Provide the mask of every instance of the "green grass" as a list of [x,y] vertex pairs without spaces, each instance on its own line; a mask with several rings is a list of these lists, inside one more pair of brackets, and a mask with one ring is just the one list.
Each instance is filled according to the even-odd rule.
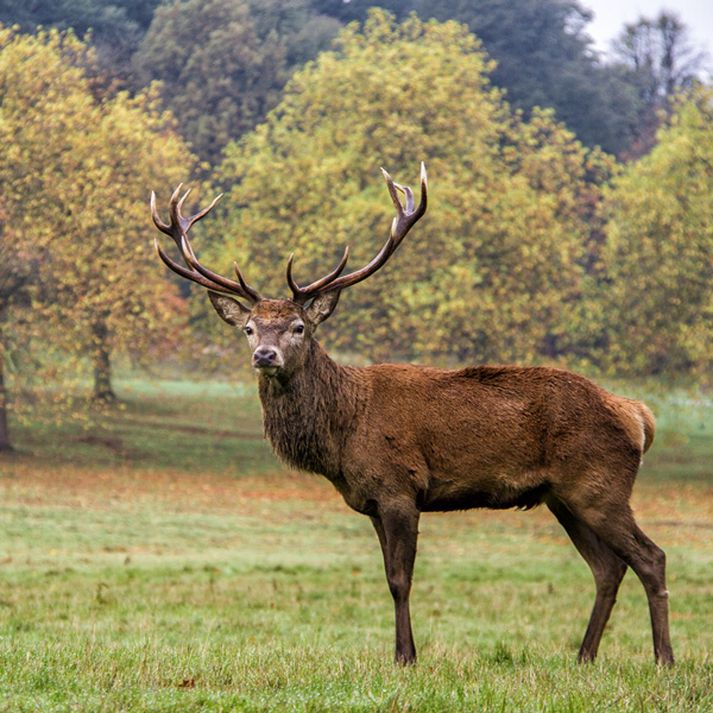
[[[657,440],[640,475],[634,502],[641,525],[667,551],[676,667],[664,671],[653,665],[648,615],[641,585],[628,573],[595,665],[579,666],[573,663],[593,599],[592,576],[545,509],[524,513],[473,512],[423,516],[411,609],[420,663],[405,670],[392,665],[392,604],[384,579],[379,549],[368,519],[349,511],[323,479],[283,471],[262,439],[258,405],[251,388],[180,382],[149,383],[136,380],[119,385],[126,407],[99,416],[88,431],[81,423],[14,425],[20,454],[0,461],[0,711],[633,711],[713,711],[713,417],[702,398],[680,391],[648,394],[660,422]],[[616,390],[642,397],[643,387]]]
[[263,439],[259,402],[252,384],[234,384],[211,381],[164,381],[133,378],[119,381],[116,390],[121,402],[119,407],[106,410],[87,407],[90,418],[67,419],[57,423],[48,419],[31,422],[29,427],[20,428],[15,437],[17,449],[41,459],[84,465],[118,466],[123,465],[174,468],[195,472],[214,472],[253,473],[277,468],[268,443]]

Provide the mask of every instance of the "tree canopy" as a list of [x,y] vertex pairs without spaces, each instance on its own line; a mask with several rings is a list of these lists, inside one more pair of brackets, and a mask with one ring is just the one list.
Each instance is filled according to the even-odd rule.
[[67,360],[52,360],[53,349],[92,359],[106,373],[112,348],[138,350],[170,335],[176,321],[175,287],[161,276],[146,236],[148,186],[177,182],[195,162],[177,135],[172,119],[158,111],[156,97],[145,93],[132,98],[123,93],[107,100],[97,99],[88,67],[93,60],[89,48],[73,36],[52,30],[26,36],[0,26],[0,138],[5,149],[0,157],[0,312],[0,348],[4,364],[12,353],[18,379],[28,364],[34,368],[47,356],[51,370]]
[[[293,71],[328,47],[343,22],[364,21],[373,0],[176,0],[118,3],[113,0],[60,1],[53,3],[25,3],[18,0],[0,0],[0,22],[17,23],[27,32],[39,26],[74,29],[81,37],[90,30],[104,84],[113,90],[128,88],[137,92],[156,79],[163,81],[163,106],[174,111],[182,134],[205,161],[218,162],[223,145],[253,128],[280,99],[284,85]],[[651,91],[658,97],[660,86],[680,88],[702,68],[702,56],[687,39],[685,26],[669,11],[653,19],[643,18],[623,29],[615,56],[608,58],[595,51],[586,29],[592,15],[584,2],[572,0],[382,0],[377,4],[402,20],[414,11],[422,19],[454,20],[467,24],[496,64],[490,75],[492,83],[507,91],[508,102],[528,115],[536,107],[555,109],[555,115],[584,143],[624,157],[640,156],[651,148],[657,122]]]
[[[386,239],[393,210],[377,167],[385,166],[400,183],[417,183],[419,161],[426,160],[432,185],[429,211],[381,273],[344,293],[336,318],[323,326],[327,342],[354,359],[417,359],[443,363],[563,361],[633,373],[702,374],[710,367],[712,138],[711,93],[674,68],[650,92],[660,109],[680,89],[650,154],[624,165],[578,139],[553,108],[514,106],[494,78],[500,67],[464,23],[419,19],[409,2],[400,3],[401,21],[380,9],[339,32],[332,49],[301,65],[323,47],[343,18],[329,17],[327,5],[252,1],[186,0],[161,5],[135,65],[164,83],[125,91],[103,78],[94,48],[70,32],[0,28],[0,344],[0,450],[8,439],[3,434],[4,382],[10,381],[16,406],[34,391],[26,376],[87,375],[93,364],[95,396],[111,397],[111,358],[119,351],[141,361],[191,341],[188,325],[215,335],[221,328],[204,299],[185,301],[189,289],[164,272],[152,252],[146,197],[154,187],[163,205],[177,182],[205,176],[229,195],[197,232],[196,248],[205,262],[229,272],[234,258],[265,294],[286,297],[285,262],[294,250],[296,279],[304,283],[329,270],[350,243],[353,267],[370,260]],[[199,162],[185,136],[218,167]]]
[[271,294],[284,294],[284,258],[294,249],[296,276],[306,282],[333,265],[347,241],[352,245],[354,265],[370,259],[388,233],[392,209],[377,166],[398,167],[400,182],[416,181],[419,159],[427,158],[432,183],[430,212],[380,275],[346,293],[331,340],[343,349],[365,351],[374,358],[410,357],[427,352],[450,360],[521,359],[549,353],[567,327],[569,308],[581,290],[587,230],[585,214],[599,198],[598,183],[608,174],[609,162],[601,153],[589,152],[547,112],[537,112],[528,123],[514,115],[487,77],[492,65],[474,36],[458,23],[423,22],[413,15],[400,25],[382,11],[373,11],[362,28],[350,26],[339,35],[336,48],[293,76],[283,100],[254,133],[229,148],[218,179],[232,189],[224,202],[227,234],[238,238],[226,244],[222,262],[237,256],[250,274],[258,274]]
[[184,134],[202,158],[216,161],[225,143],[254,127],[276,103],[293,67],[312,57],[328,43],[336,30],[335,23],[327,18],[312,17],[305,2],[286,4],[273,0],[262,4],[258,14],[247,0],[177,0],[157,8],[153,21],[134,58],[137,85],[141,86],[155,79],[161,80],[164,102],[178,118]]
[[[640,104],[632,73],[623,66],[602,62],[585,30],[592,13],[576,0],[471,0],[454,2],[450,0],[384,0],[378,4],[403,20],[412,11],[424,19],[453,20],[467,24],[497,64],[491,74],[491,82],[507,91],[507,98],[512,106],[529,112],[535,107],[554,107],[558,120],[565,123],[587,146],[599,145],[611,153],[620,153],[634,137]],[[356,0],[349,3],[314,0],[315,8],[344,20],[364,20],[372,1]]]
[[25,2],[21,0],[0,0],[0,22],[9,25],[19,24],[23,31],[34,32],[37,27],[54,28],[62,31],[71,29],[80,37],[91,31],[91,37],[102,73],[127,81],[130,70],[130,60],[150,22],[155,8],[161,0],[128,0],[124,2],[113,2],[109,0],[55,0],[51,2]]
[[657,144],[649,155],[629,165],[617,179],[607,197],[608,229],[605,257],[609,279],[606,284],[604,301],[609,331],[607,350],[618,371],[636,373],[679,373],[694,370],[702,373],[711,366],[713,337],[713,94],[710,89],[700,89],[690,97],[679,100],[670,119],[658,132]]
[[690,88],[697,82],[705,61],[705,53],[695,48],[689,38],[687,28],[674,13],[661,11],[656,18],[641,17],[635,22],[626,25],[615,42],[615,55],[627,70],[638,99],[638,110],[632,140],[626,153],[629,157],[642,155],[650,150],[654,144],[661,114],[669,113],[672,99],[679,93]]

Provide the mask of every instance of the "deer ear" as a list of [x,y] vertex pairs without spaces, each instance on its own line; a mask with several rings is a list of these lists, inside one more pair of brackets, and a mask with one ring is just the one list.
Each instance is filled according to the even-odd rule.
[[322,294],[316,297],[306,309],[305,312],[307,318],[315,327],[329,317],[336,307],[340,296],[341,290],[336,290]]
[[208,293],[213,306],[221,318],[230,325],[235,326],[242,325],[250,313],[249,309],[234,299],[209,290]]

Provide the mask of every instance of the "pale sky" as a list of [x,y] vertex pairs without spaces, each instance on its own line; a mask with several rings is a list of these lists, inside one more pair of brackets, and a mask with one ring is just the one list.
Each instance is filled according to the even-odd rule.
[[713,63],[713,0],[580,0],[580,4],[594,13],[594,18],[586,27],[586,31],[595,41],[597,49],[605,52],[609,50],[611,40],[618,35],[625,23],[636,21],[640,16],[655,17],[662,9],[675,12],[687,26],[692,43],[698,48],[706,50],[709,56],[709,65]]

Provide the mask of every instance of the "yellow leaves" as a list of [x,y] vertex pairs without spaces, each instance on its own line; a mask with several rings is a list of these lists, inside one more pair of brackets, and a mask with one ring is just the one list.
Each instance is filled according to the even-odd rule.
[[709,313],[713,286],[713,159],[713,124],[705,118],[710,111],[711,89],[701,88],[679,103],[670,123],[658,132],[659,143],[649,155],[628,166],[616,180],[608,196],[607,246],[604,256],[612,286],[604,296],[612,321],[612,337],[622,342],[617,351],[619,367],[631,370],[663,371],[673,373],[683,370],[705,371],[711,364],[711,332],[704,314]]
[[247,272],[274,296],[285,296],[284,257],[295,249],[299,280],[313,279],[335,263],[344,241],[351,243],[353,268],[369,260],[385,238],[394,211],[376,167],[383,164],[398,181],[417,185],[418,162],[426,159],[430,181],[430,210],[381,273],[345,294],[328,338],[341,349],[367,351],[374,359],[396,353],[408,359],[427,354],[462,360],[512,360],[536,354],[548,333],[562,334],[572,317],[572,304],[579,297],[588,225],[599,198],[599,185],[590,174],[607,175],[609,158],[589,153],[547,112],[535,112],[531,125],[510,114],[499,93],[487,86],[486,61],[476,41],[457,23],[423,23],[413,17],[400,26],[381,11],[373,11],[363,30],[351,25],[340,35],[335,52],[323,55],[292,78],[283,100],[261,128],[230,149],[218,173],[222,182],[235,185],[225,200],[227,234],[237,237],[224,242],[222,263],[237,251]]
[[3,208],[3,233],[13,235],[13,241],[0,241],[0,261],[26,278],[21,290],[3,298],[16,304],[2,316],[10,321],[15,348],[28,348],[42,332],[54,347],[86,354],[90,344],[90,325],[100,317],[110,327],[110,346],[137,350],[173,335],[182,310],[167,308],[166,294],[175,290],[149,246],[153,228],[149,226],[148,195],[151,188],[166,191],[189,176],[195,161],[173,129],[172,119],[157,109],[154,90],[132,98],[122,93],[111,99],[95,100],[79,59],[86,60],[86,48],[74,37],[53,32],[32,36],[2,34],[0,56],[0,131],[11,149],[0,156],[0,204]]

